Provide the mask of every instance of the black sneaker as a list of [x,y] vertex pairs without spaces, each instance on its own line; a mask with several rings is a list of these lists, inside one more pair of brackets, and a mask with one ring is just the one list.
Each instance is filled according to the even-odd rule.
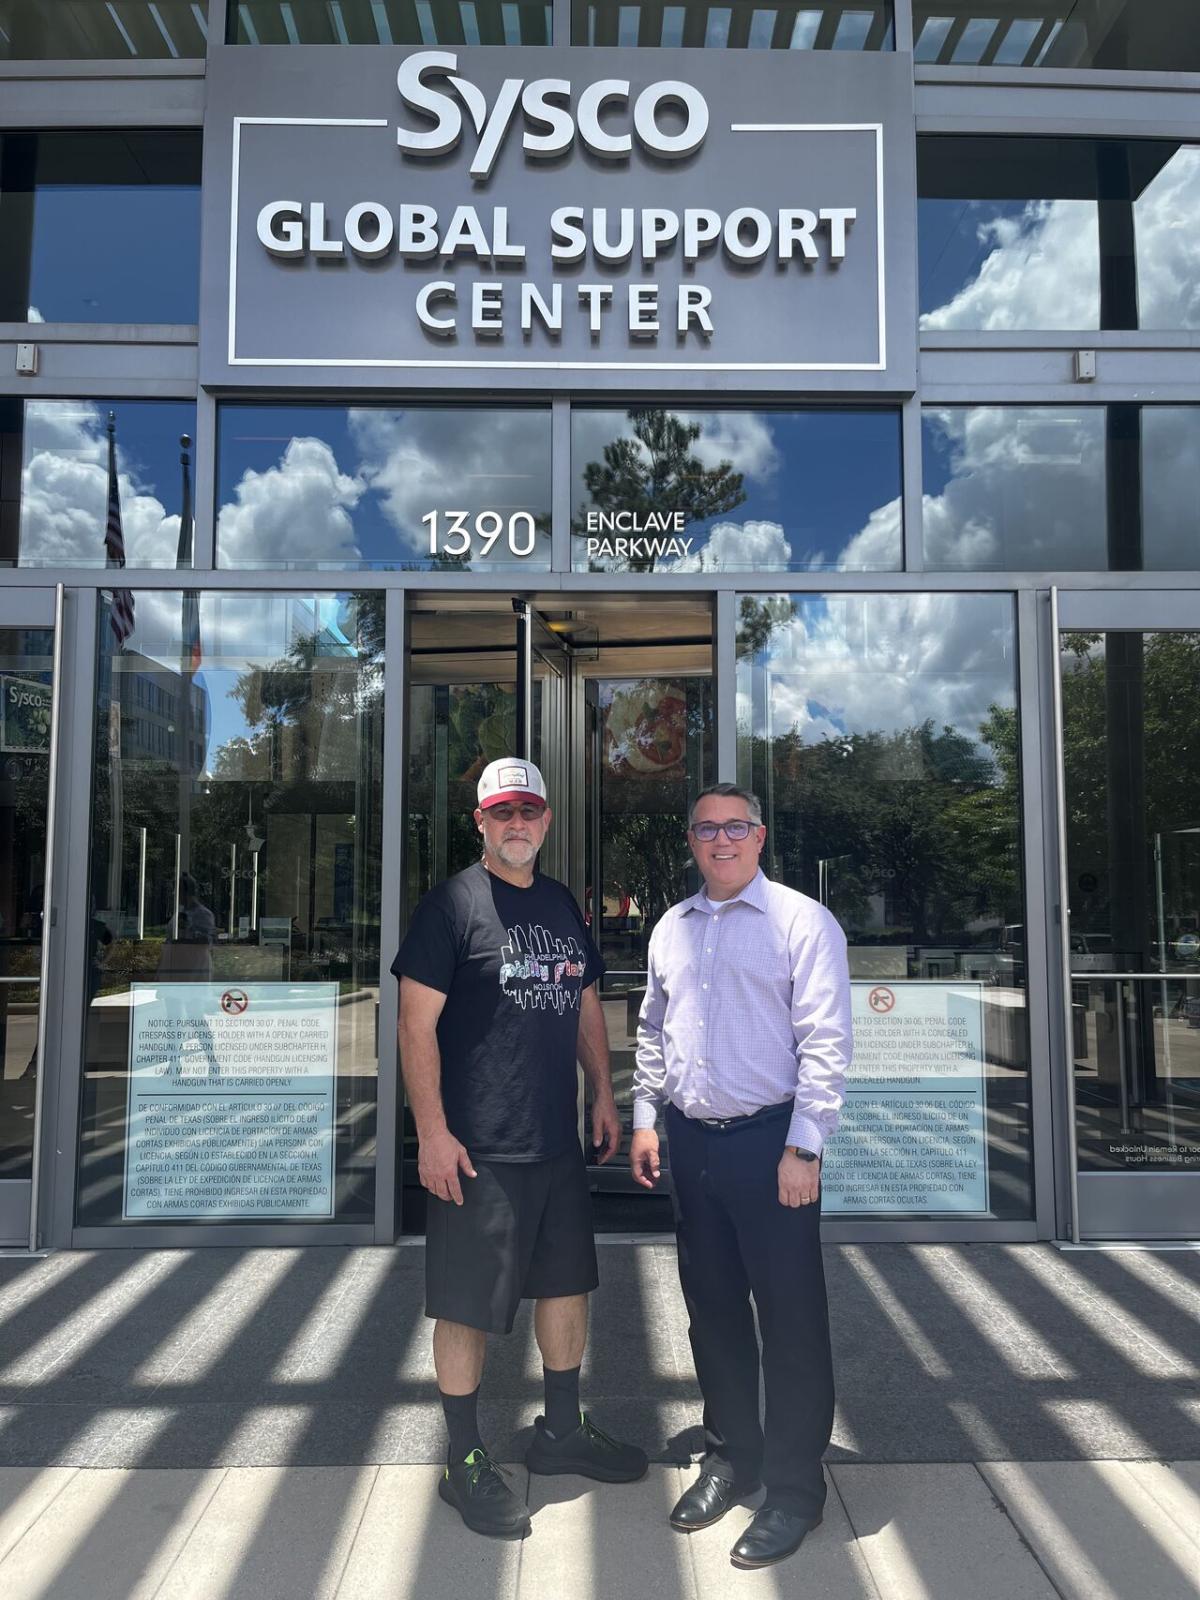
[[465,1524],[476,1533],[497,1538],[522,1539],[530,1532],[530,1519],[527,1506],[512,1490],[500,1468],[484,1449],[476,1449],[463,1461],[450,1464],[439,1481],[438,1490],[440,1497],[459,1512]]
[[644,1476],[648,1466],[647,1456],[640,1448],[614,1440],[593,1423],[586,1413],[581,1412],[579,1426],[561,1438],[552,1437],[546,1430],[544,1418],[540,1416],[535,1419],[535,1436],[524,1459],[530,1472],[545,1475],[571,1474],[584,1476],[602,1482],[632,1482]]

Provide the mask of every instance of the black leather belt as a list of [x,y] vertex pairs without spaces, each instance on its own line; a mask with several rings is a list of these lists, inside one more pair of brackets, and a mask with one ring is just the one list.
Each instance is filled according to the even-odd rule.
[[725,1118],[687,1118],[707,1130],[719,1133],[731,1133],[746,1127],[781,1119],[785,1116],[790,1117],[794,1108],[794,1100],[789,1100],[773,1105],[760,1108],[754,1112],[744,1115]]

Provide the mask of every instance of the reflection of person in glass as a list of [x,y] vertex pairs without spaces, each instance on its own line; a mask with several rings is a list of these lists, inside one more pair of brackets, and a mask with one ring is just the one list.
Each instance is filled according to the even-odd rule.
[[[709,1525],[765,1483],[766,1498],[730,1552],[735,1567],[766,1567],[792,1554],[821,1520],[826,1491],[821,1461],[833,1427],[834,1389],[820,1239],[820,1159],[824,1141],[836,1128],[851,1051],[850,989],[845,935],[821,904],[764,876],[758,865],[766,834],[758,798],[732,784],[719,784],[702,792],[692,808],[688,842],[705,883],[701,892],[673,906],[655,927],[649,944],[647,989],[639,1021],[631,1169],[639,1184],[652,1188],[660,1174],[657,1111],[666,1106],[681,1283],[690,1318],[690,1338],[704,1403],[705,1454],[699,1477],[669,1514],[672,1526],[687,1533]],[[758,1314],[766,1395],[765,1427],[759,1415],[760,1355],[750,1297]]]
[[[185,871],[180,878],[176,935],[164,944],[158,975],[165,983],[208,985],[212,978],[212,948],[216,931],[215,915],[200,898],[196,879]],[[205,1072],[213,1073],[220,1069],[214,1054],[210,1016],[210,990],[198,988],[193,995],[185,989],[173,999],[177,1020],[186,1053],[184,1058],[202,1056]]]
[[174,957],[172,977],[191,977],[197,981],[206,981],[212,978],[212,947],[216,930],[214,913],[199,899],[196,881],[190,873],[183,873],[180,878],[178,924],[174,944],[181,948]]
[[580,1475],[607,1482],[633,1481],[645,1473],[648,1461],[641,1449],[612,1440],[580,1409],[579,1378],[587,1331],[587,1295],[598,1283],[586,1169],[577,1134],[577,1058],[593,1091],[592,1136],[604,1162],[617,1150],[621,1129],[611,1084],[607,1033],[596,986],[604,968],[575,901],[563,885],[536,872],[536,858],[551,823],[543,776],[531,762],[511,757],[489,763],[479,778],[474,819],[483,841],[483,859],[432,890],[422,901],[392,969],[401,980],[399,1037],[404,1081],[418,1131],[420,1179],[429,1193],[426,1247],[426,1315],[436,1320],[432,1346],[449,1438],[449,1457],[438,1491],[474,1531],[499,1537],[522,1538],[530,1529],[526,1500],[513,1492],[482,1442],[476,1410],[488,1332],[508,1333],[521,1298],[535,1298],[534,1328],[544,1364],[546,1415],[538,1418],[526,1463],[532,1473]]

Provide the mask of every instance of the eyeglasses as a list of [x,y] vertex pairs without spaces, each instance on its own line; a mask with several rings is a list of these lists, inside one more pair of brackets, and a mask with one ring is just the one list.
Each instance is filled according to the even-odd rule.
[[506,824],[519,815],[522,821],[529,823],[537,821],[542,817],[545,807],[532,803],[523,804],[518,807],[512,804],[502,803],[484,810],[483,816]]
[[712,842],[720,832],[724,832],[728,841],[739,842],[746,839],[753,828],[758,825],[746,819],[732,819],[724,822],[701,821],[693,824],[691,830],[695,838],[702,842]]

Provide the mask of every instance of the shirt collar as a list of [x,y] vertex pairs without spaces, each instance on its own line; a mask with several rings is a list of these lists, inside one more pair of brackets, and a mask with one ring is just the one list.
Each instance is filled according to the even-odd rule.
[[[767,910],[766,879],[760,867],[756,874],[739,894],[720,904],[726,907],[743,901],[763,913]],[[706,891],[702,888],[699,892],[683,903],[684,914],[693,911],[703,911],[706,915],[710,915]]]

